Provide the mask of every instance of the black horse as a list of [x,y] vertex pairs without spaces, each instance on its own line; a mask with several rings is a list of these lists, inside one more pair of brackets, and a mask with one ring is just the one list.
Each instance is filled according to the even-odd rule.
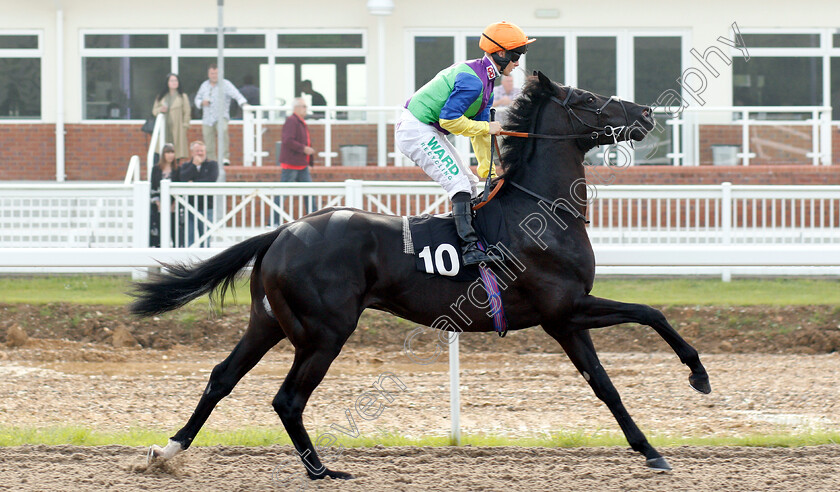
[[[359,317],[366,308],[383,310],[423,325],[440,328],[439,316],[450,311],[452,302],[467,294],[468,284],[416,272],[414,256],[403,254],[402,218],[343,208],[322,210],[269,233],[253,237],[195,266],[165,265],[169,272],[137,287],[132,313],[146,316],[173,310],[204,294],[216,291],[222,297],[239,271],[253,261],[250,286],[252,300],[249,327],[230,355],[213,369],[207,387],[188,423],[171,438],[167,447],[151,446],[148,458],[169,458],[188,448],[217,403],[232,391],[237,382],[277,343],[287,337],[296,350],[292,367],[272,403],[311,477],[352,478],[348,473],[330,470],[323,466],[303,425],[302,414],[308,400],[356,327]],[[493,271],[508,281],[502,297],[511,331],[539,325],[559,343],[596,394],[611,410],[632,448],[645,456],[648,466],[659,471],[671,469],[666,460],[651,446],[631,418],[597,356],[588,330],[623,323],[638,323],[652,327],[690,369],[689,384],[702,393],[711,392],[708,377],[697,353],[670,325],[660,311],[645,305],[628,304],[590,296],[595,273],[594,255],[581,214],[585,214],[586,194],[583,154],[596,145],[643,139],[654,124],[650,108],[570,87],[558,86],[539,72],[526,83],[522,93],[509,112],[508,129],[531,133],[534,138],[506,138],[503,154],[505,185],[494,199],[502,202],[507,229],[514,231],[528,223],[531,233],[512,234],[508,251],[520,267],[513,279],[496,264]],[[442,328],[476,332],[494,331],[482,294],[481,302],[460,304],[465,326]],[[550,214],[536,234],[534,221]]]

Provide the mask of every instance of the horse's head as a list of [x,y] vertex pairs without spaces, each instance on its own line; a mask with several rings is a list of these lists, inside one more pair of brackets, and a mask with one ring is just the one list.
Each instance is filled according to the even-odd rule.
[[551,95],[550,101],[543,109],[546,113],[542,120],[549,127],[539,129],[542,134],[581,135],[576,141],[581,150],[586,151],[597,145],[608,145],[623,141],[641,141],[654,126],[653,114],[650,107],[623,100],[615,96],[605,96],[577,88],[557,85],[540,72],[536,72],[536,82]]

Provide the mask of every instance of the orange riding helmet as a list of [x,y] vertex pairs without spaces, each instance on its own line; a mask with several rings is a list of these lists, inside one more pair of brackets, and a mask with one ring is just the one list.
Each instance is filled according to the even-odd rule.
[[[491,24],[485,28],[479,41],[479,47],[493,58],[500,66],[503,71],[508,63],[518,61],[519,57],[527,51],[527,45],[537,40],[535,39],[529,39],[525,34],[522,29],[514,24],[503,21]],[[503,57],[499,54],[500,51],[505,51],[507,55]]]

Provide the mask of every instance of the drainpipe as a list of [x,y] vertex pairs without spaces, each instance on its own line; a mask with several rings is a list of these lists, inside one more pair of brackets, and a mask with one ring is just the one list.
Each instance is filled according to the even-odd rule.
[[66,177],[65,172],[65,139],[64,120],[65,116],[64,111],[64,54],[63,31],[63,9],[60,2],[56,0],[56,76],[55,80],[56,86],[56,115],[55,130],[56,178],[56,182],[64,182]]

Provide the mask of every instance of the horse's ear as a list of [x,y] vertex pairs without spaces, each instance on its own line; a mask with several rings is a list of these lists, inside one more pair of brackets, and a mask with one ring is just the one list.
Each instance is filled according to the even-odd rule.
[[536,71],[535,75],[536,75],[539,81],[542,86],[550,90],[553,86],[553,82],[544,74],[540,71]]

